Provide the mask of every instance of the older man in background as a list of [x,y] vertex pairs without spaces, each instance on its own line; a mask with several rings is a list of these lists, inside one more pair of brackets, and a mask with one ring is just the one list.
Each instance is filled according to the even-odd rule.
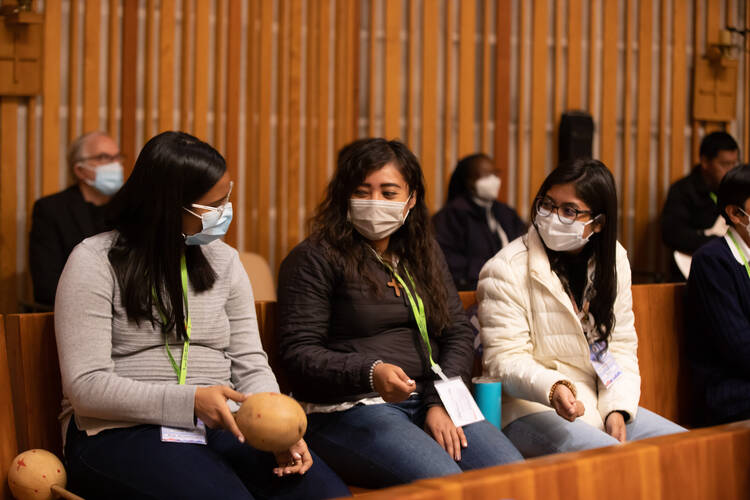
[[74,185],[58,193],[41,198],[34,203],[29,248],[29,258],[35,303],[52,307],[58,281],[67,259],[74,247],[84,239],[106,230],[103,207],[123,184],[123,158],[115,141],[103,132],[96,131],[82,135],[70,145],[67,162],[76,181]]

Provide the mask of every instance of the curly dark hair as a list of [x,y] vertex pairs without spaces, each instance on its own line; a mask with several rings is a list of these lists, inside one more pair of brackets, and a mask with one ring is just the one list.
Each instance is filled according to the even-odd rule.
[[348,219],[349,202],[356,188],[361,185],[369,174],[390,163],[396,167],[405,179],[415,203],[402,227],[390,236],[387,252],[399,257],[399,269],[406,268],[414,279],[418,292],[424,303],[430,330],[438,334],[449,322],[446,288],[442,280],[444,274],[438,262],[439,250],[435,241],[426,204],[423,174],[417,158],[403,143],[394,140],[390,141],[380,138],[358,139],[339,150],[336,170],[327,188],[326,195],[310,222],[311,239],[323,242],[332,254],[332,258],[341,263],[345,275],[349,277],[361,277],[375,293],[379,293],[374,279],[366,264],[373,256],[368,240],[359,233]]

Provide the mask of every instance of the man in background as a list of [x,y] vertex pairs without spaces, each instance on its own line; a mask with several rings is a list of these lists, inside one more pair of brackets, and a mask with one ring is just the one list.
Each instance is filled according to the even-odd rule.
[[670,188],[662,214],[662,235],[664,243],[672,250],[676,251],[675,256],[677,263],[682,259],[686,264],[679,268],[673,262],[672,277],[674,281],[683,281],[687,275],[683,268],[689,269],[689,257],[704,244],[716,237],[722,237],[726,234],[727,226],[717,207],[716,194],[720,181],[728,171],[739,164],[739,148],[734,138],[726,132],[719,131],[706,135],[701,143],[699,152],[700,162],[689,175],[673,184]]
[[106,230],[103,212],[103,207],[123,184],[123,158],[115,141],[103,132],[96,131],[82,135],[70,145],[67,162],[72,171],[76,184],[58,193],[41,198],[34,203],[29,248],[29,259],[35,303],[44,306],[53,306],[57,283],[67,259],[74,247],[84,239]]

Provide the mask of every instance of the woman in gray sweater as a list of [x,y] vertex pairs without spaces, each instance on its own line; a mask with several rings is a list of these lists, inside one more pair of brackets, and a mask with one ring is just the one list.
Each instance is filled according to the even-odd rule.
[[312,457],[303,439],[281,454],[264,453],[245,444],[231,414],[229,404],[243,402],[245,394],[279,390],[260,343],[251,286],[235,250],[221,241],[232,219],[231,183],[223,157],[209,145],[185,133],[165,132],[151,139],[142,149],[130,178],[108,207],[115,230],[88,238],[74,249],[63,271],[56,295],[55,323],[64,395],[62,415],[66,457],[72,487],[88,498],[220,498],[224,499],[279,498],[326,498],[349,494],[344,484],[322,461]]

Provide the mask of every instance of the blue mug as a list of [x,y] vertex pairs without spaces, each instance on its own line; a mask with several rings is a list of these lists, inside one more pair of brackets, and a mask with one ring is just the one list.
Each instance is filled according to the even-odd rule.
[[501,398],[502,386],[501,382],[489,378],[477,377],[472,380],[474,384],[474,395],[478,406],[486,420],[501,430],[501,406],[502,402]]

